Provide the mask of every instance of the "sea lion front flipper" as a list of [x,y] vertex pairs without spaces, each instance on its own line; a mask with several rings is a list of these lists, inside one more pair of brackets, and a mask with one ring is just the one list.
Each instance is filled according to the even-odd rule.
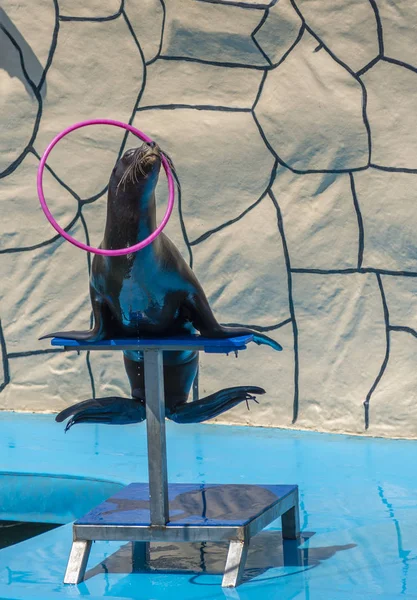
[[106,338],[106,319],[109,315],[105,314],[109,312],[106,304],[97,294],[92,288],[90,293],[91,295],[91,303],[93,311],[94,322],[94,326],[91,330],[81,331],[53,332],[42,336],[39,340],[55,337],[80,341],[98,341]]
[[252,394],[265,394],[265,389],[253,386],[239,386],[221,390],[211,395],[196,401],[188,402],[177,406],[172,410],[166,412],[167,417],[177,423],[185,424],[202,422],[211,419],[232,408],[243,401],[253,400],[257,402],[256,397]]
[[281,345],[271,338],[261,333],[246,327],[230,326],[226,326],[219,324],[214,316],[207,299],[202,289],[196,293],[188,297],[186,303],[186,308],[190,315],[190,319],[193,325],[200,333],[203,336],[211,338],[221,338],[246,335],[254,335],[254,342],[260,345],[264,344],[269,346],[278,351],[283,349]]
[[117,397],[103,397],[105,398],[92,399],[80,402],[65,409],[58,414],[55,419],[57,422],[61,422],[71,416],[64,430],[68,431],[73,425],[81,423],[92,423],[115,424],[121,425],[142,422],[146,417],[146,411],[145,404],[137,399]]

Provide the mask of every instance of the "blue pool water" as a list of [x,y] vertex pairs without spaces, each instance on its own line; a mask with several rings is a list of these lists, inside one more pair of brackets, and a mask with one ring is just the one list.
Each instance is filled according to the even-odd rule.
[[240,600],[310,600],[394,598],[417,598],[417,442],[364,438],[279,430],[223,426],[167,424],[170,482],[300,484],[302,544],[292,548],[289,560],[283,556],[279,521],[253,539],[243,583],[238,589],[226,590],[219,587],[227,549],[223,544],[160,544],[152,548],[150,572],[136,573],[129,544],[98,542],[93,545],[85,582],[76,587],[63,585],[62,580],[71,543],[71,520],[120,489],[121,484],[147,480],[145,427],[141,424],[118,428],[95,425],[74,427],[66,436],[51,416],[2,413],[0,428],[0,501],[7,514],[4,518],[45,522],[45,513],[51,521],[68,524],[16,545],[0,550],[0,599],[51,599],[83,597],[153,600],[202,600],[230,598]]

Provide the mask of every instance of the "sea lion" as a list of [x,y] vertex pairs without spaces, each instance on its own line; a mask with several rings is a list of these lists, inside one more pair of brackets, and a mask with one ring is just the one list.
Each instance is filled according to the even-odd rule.
[[[204,292],[195,275],[171,240],[162,232],[151,244],[138,252],[118,257],[110,257],[96,254],[92,262],[90,282],[90,295],[94,319],[93,329],[86,331],[55,332],[39,338],[58,337],[70,339],[95,341],[107,339],[168,336],[199,332],[204,336],[216,338],[253,334],[255,343],[268,345],[277,350],[283,350],[279,344],[267,336],[247,328],[220,325],[214,316]],[[172,160],[153,142],[127,151],[116,163],[109,180],[106,224],[101,248],[110,249],[132,246],[156,230],[156,212],[155,191],[160,171],[162,154],[166,157],[175,172]],[[227,388],[202,399],[188,403],[187,398],[198,367],[198,353],[193,351],[176,351],[163,353],[166,416],[179,423],[199,422],[212,418],[245,400],[255,400],[254,394],[266,393],[262,388],[251,386]],[[65,430],[77,423],[92,422],[123,424],[143,421],[146,416],[143,356],[141,352],[124,351],[124,363],[131,387],[132,398],[111,397],[87,400],[71,406],[57,415],[56,420],[60,422],[71,416]]]

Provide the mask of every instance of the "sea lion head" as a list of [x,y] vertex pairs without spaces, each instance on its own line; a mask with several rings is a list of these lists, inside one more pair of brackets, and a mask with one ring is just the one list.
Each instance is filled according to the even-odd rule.
[[158,180],[161,164],[161,157],[162,153],[158,145],[154,142],[148,143],[144,142],[140,147],[127,150],[117,162],[110,177],[109,188],[111,193],[116,197],[122,197],[133,198],[145,201],[153,195]]

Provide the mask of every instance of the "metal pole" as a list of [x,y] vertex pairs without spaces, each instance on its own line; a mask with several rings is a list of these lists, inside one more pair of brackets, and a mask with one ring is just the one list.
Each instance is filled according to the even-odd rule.
[[151,525],[165,526],[169,519],[168,486],[165,422],[165,406],[163,372],[163,354],[161,350],[144,350],[144,357],[147,434],[150,505]]

